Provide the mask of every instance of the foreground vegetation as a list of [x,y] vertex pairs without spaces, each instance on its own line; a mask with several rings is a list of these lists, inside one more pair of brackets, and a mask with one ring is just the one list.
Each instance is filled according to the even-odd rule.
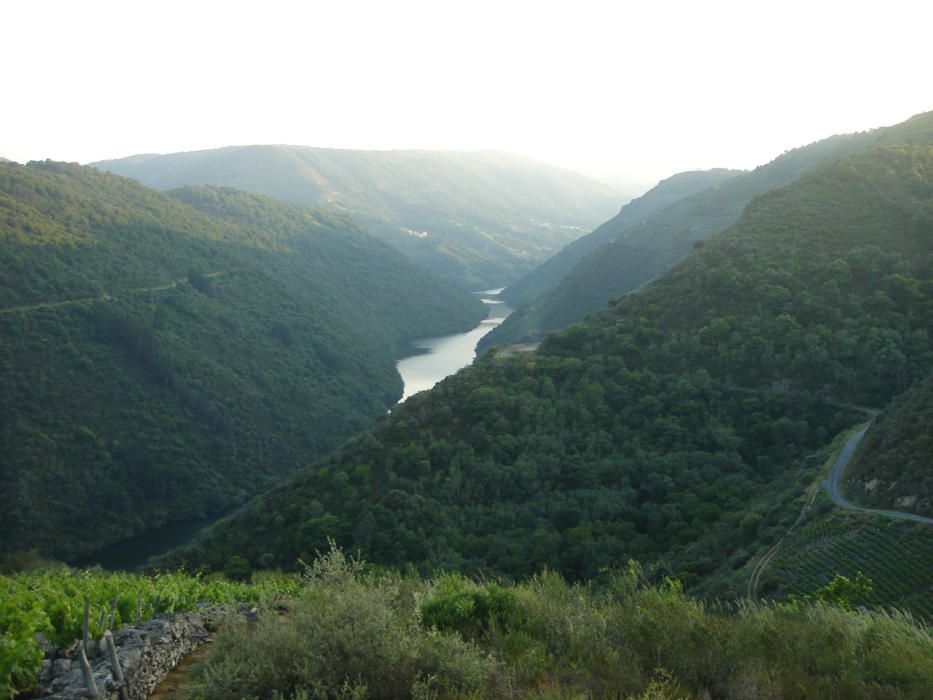
[[453,574],[429,581],[381,573],[367,573],[333,550],[306,571],[306,586],[291,600],[286,616],[265,615],[255,631],[233,626],[220,636],[199,675],[197,694],[206,698],[457,697],[823,698],[926,698],[933,689],[933,637],[929,629],[900,614],[852,612],[825,604],[708,606],[685,595],[677,583],[669,580],[656,587],[646,586],[634,564],[610,574],[604,587],[568,583],[555,573],[544,573],[518,585],[477,582]]
[[926,698],[933,689],[933,635],[925,625],[902,613],[852,610],[848,592],[859,588],[843,578],[790,604],[706,604],[686,595],[677,581],[667,579],[652,587],[636,564],[605,572],[600,584],[573,584],[547,571],[518,584],[470,579],[454,573],[429,580],[371,568],[333,548],[304,567],[301,577],[262,573],[247,584],[177,573],[147,576],[69,570],[62,567],[0,577],[0,697],[9,697],[32,687],[42,658],[37,632],[55,644],[67,645],[80,637],[85,599],[91,604],[91,636],[99,636],[105,628],[165,613],[195,609],[196,603],[254,602],[262,609],[259,626],[229,625],[221,630],[206,660],[196,669],[190,695],[209,699],[246,698],[630,697],[641,698]]
[[67,646],[82,637],[85,603],[89,609],[89,636],[99,638],[106,629],[115,629],[124,624],[147,620],[157,614],[194,610],[197,603],[266,602],[274,597],[297,593],[298,587],[295,577],[269,576],[259,577],[252,583],[233,582],[221,577],[206,579],[181,573],[173,573],[151,576],[71,570],[63,566],[53,566],[9,575],[0,575],[0,699],[34,686],[43,655],[40,637],[57,646]]

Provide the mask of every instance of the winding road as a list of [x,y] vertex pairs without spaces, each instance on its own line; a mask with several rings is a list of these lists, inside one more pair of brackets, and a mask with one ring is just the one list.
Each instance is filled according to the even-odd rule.
[[[844,471],[861,440],[871,426],[873,421],[869,421],[866,425],[850,436],[837,456],[827,478],[821,482],[834,504],[843,509],[872,514],[931,525],[933,525],[933,518],[900,511],[864,507],[853,503],[842,495],[841,485]],[[781,539],[770,548],[756,563],[750,576],[747,588],[747,595],[752,601],[757,601],[757,591],[762,573],[775,556],[786,539],[804,519],[819,490],[811,487],[811,494],[796,520]],[[878,410],[859,408],[874,417]]]
[[822,482],[834,504],[844,509],[886,516],[892,518],[933,525],[933,518],[926,517],[906,512],[891,510],[870,508],[857,505],[848,500],[842,495],[841,486],[844,470],[852,456],[857,446],[871,425],[871,422],[850,437],[837,457],[827,479]]

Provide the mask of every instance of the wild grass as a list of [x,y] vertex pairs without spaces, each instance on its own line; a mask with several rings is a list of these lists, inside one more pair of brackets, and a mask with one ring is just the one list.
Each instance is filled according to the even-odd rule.
[[933,696],[933,634],[923,623],[901,613],[850,611],[826,605],[708,604],[685,595],[676,580],[657,586],[645,585],[635,564],[618,571],[604,589],[568,583],[555,573],[544,573],[516,586],[448,575],[430,581],[393,574],[370,573],[335,549],[308,568],[305,586],[284,615],[266,614],[256,627],[230,626],[220,635],[211,656],[201,670],[198,692],[206,698],[445,698],[468,697],[526,698],[840,698],[928,698]]

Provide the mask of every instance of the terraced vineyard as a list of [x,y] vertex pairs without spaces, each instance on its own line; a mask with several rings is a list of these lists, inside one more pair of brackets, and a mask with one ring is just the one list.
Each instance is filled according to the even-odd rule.
[[767,583],[771,594],[808,594],[826,584],[837,572],[853,578],[857,571],[863,572],[873,583],[874,591],[868,600],[859,601],[869,606],[894,607],[907,610],[933,621],[933,527],[860,514],[833,512],[816,519],[799,529],[784,545],[772,564]]

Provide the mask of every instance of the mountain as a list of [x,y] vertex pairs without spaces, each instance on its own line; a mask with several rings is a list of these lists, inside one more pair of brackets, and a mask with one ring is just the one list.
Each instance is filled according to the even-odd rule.
[[475,290],[506,286],[610,215],[619,205],[619,195],[611,188],[574,173],[511,154],[492,152],[390,151],[361,151],[273,145],[258,145],[164,155],[141,155],[91,164],[163,190],[186,185],[223,185],[304,204],[318,205],[350,215],[424,267],[468,290]]
[[877,508],[902,510],[933,517],[933,395],[933,374],[893,402],[876,420],[860,446],[854,462],[847,468],[845,489],[847,495],[857,503]]
[[[635,224],[624,212],[575,245],[581,250],[590,238],[597,237],[601,244],[582,258],[568,257],[576,265],[569,272],[550,261],[542,269],[531,273],[529,282],[522,281],[504,293],[505,297],[523,305],[495,330],[482,339],[481,350],[495,345],[536,339],[581,319],[588,313],[602,309],[609,301],[637,288],[687,254],[693,245],[732,225],[739,217],[746,204],[756,195],[791,182],[820,167],[884,142],[905,142],[925,136],[929,131],[930,114],[924,114],[899,125],[863,133],[832,137],[788,152],[751,172],[740,174],[718,185],[689,196]],[[572,250],[568,247],[559,257],[569,256]],[[549,276],[549,267],[559,274]]]
[[611,240],[630,227],[643,222],[651,216],[684,198],[711,188],[717,187],[742,171],[720,169],[682,172],[665,179],[647,192],[625,204],[617,215],[588,234],[570,243],[557,253],[502,292],[502,296],[515,306],[528,304],[546,292],[570,273],[575,266],[590,253]]
[[411,398],[373,429],[212,527],[196,543],[163,561],[220,568],[235,554],[256,565],[294,566],[296,559],[325,549],[330,539],[378,564],[520,577],[547,568],[571,577],[591,579],[629,559],[639,559],[694,586],[716,579],[708,595],[743,596],[746,582],[729,576],[766,543],[774,543],[798,516],[802,494],[819,475],[823,463],[818,454],[838,433],[864,420],[854,405],[882,406],[933,369],[933,346],[928,332],[933,314],[933,145],[916,142],[884,145],[835,163],[752,200],[736,224],[697,249],[649,285],[545,341],[533,354],[492,353],[429,391]]
[[166,521],[223,511],[363,429],[397,400],[403,387],[393,364],[411,339],[468,328],[485,314],[478,300],[427,274],[343,216],[228,189],[195,188],[164,195],[128,179],[82,166],[46,162],[0,165],[0,402],[0,522],[6,535],[1,549],[31,549],[60,558],[71,558]]

